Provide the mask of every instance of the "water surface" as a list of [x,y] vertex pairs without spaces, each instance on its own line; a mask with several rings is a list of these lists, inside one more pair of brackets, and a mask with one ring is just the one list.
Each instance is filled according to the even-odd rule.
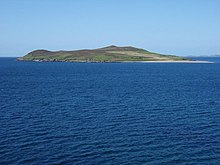
[[57,62],[51,63],[19,62],[12,58],[0,58],[0,164],[130,164],[220,164],[220,63],[208,64],[160,63],[61,63]]

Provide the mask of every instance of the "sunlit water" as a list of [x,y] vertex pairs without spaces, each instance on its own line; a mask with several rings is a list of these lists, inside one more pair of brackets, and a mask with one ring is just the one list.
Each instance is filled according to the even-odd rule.
[[0,164],[220,164],[220,63],[208,64],[158,63],[51,63],[19,62],[12,58],[0,58]]

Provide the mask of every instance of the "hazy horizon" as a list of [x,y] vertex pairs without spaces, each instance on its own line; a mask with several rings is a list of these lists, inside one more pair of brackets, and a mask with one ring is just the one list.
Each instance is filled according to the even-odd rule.
[[114,0],[108,1],[101,1],[97,0],[89,1],[76,1],[66,0],[62,1],[54,0],[41,1],[15,0],[2,0],[0,3],[0,21],[1,19],[0,34],[1,38],[0,43],[0,57],[20,57],[25,55],[29,52],[37,49],[58,50],[69,50],[90,49],[103,47],[111,45],[124,46],[132,46],[145,49],[153,52],[183,56],[195,56],[220,54],[220,35],[219,31],[220,25],[220,9],[220,1],[216,0],[209,1],[207,0],[187,0],[183,1],[171,0],[164,1],[162,0],[148,1],[142,0],[138,1],[124,0],[118,1]]

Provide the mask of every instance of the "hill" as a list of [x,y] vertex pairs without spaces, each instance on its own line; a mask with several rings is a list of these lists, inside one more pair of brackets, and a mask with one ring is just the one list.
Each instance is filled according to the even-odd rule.
[[18,59],[18,60],[25,61],[46,61],[51,62],[49,61],[71,62],[124,62],[151,61],[190,61],[190,59],[172,55],[165,55],[147,51],[147,50],[137,48],[129,46],[127,47],[110,46],[102,48],[89,50],[90,49],[71,51],[56,51],[40,50],[36,50],[29,53],[23,57],[19,58]]

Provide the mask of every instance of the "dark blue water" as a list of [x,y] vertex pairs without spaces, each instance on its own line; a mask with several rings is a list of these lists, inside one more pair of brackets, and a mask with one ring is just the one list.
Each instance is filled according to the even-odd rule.
[[18,62],[13,58],[0,58],[0,164],[220,164],[220,63],[211,64],[157,63],[48,63]]

